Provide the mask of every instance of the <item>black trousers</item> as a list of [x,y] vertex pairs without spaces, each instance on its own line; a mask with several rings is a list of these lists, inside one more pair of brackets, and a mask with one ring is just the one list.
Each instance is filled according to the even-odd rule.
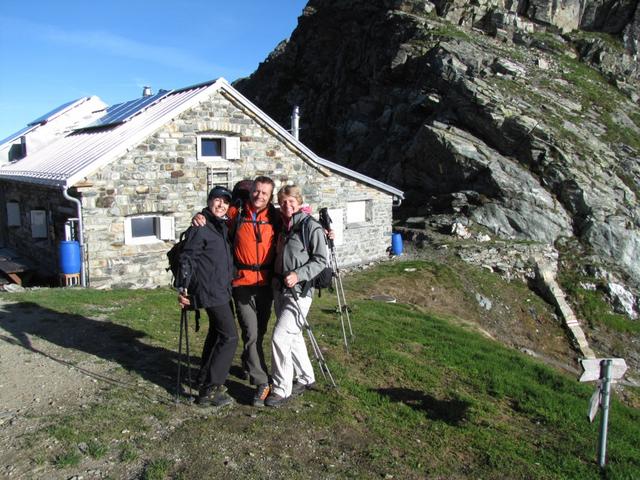
[[237,329],[230,302],[222,305],[211,307],[205,309],[209,319],[209,327],[202,354],[200,370],[198,376],[198,383],[201,388],[213,385],[224,385],[238,344]]

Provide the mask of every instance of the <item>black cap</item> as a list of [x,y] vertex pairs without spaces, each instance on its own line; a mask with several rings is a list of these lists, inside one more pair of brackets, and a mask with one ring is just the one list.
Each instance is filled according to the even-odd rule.
[[222,186],[215,186],[209,193],[207,201],[209,201],[215,198],[226,198],[230,202],[232,198],[232,193],[226,187]]

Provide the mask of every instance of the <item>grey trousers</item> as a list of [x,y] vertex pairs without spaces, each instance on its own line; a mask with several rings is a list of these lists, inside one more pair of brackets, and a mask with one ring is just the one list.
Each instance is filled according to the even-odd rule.
[[241,330],[244,345],[242,355],[242,367],[248,375],[252,385],[260,385],[269,382],[268,373],[264,355],[263,342],[271,312],[273,300],[273,294],[270,286],[242,286],[233,288],[233,296],[237,315]]

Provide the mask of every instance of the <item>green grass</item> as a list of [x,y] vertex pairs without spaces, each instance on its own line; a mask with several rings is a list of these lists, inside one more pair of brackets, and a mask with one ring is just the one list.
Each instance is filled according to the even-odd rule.
[[79,464],[82,458],[81,453],[74,448],[65,451],[57,456],[54,461],[54,465],[58,468],[63,469],[61,468],[71,467],[75,466]]
[[168,474],[171,463],[168,459],[158,459],[150,462],[145,468],[142,478],[144,480],[162,480],[166,478]]
[[[336,298],[327,292],[315,300],[309,319],[340,389],[309,392],[280,409],[257,409],[242,405],[217,413],[202,414],[194,407],[172,405],[156,399],[174,392],[157,392],[155,402],[147,387],[104,386],[101,401],[79,412],[50,417],[49,427],[38,435],[60,442],[52,463],[61,468],[85,462],[76,445],[87,443],[87,456],[106,456],[106,446],[113,444],[113,457],[123,464],[143,461],[142,478],[209,478],[222,472],[228,478],[404,478],[617,479],[634,478],[640,470],[640,411],[621,404],[614,393],[611,410],[607,468],[602,477],[595,462],[598,426],[587,421],[586,412],[594,384],[579,384],[574,376],[568,376],[449,321],[409,305],[377,303],[363,298],[371,285],[401,276],[416,280],[428,277],[432,283],[459,290],[475,283],[487,292],[510,289],[496,276],[480,271],[460,271],[436,262],[392,262],[345,279],[355,337],[348,355],[344,348],[339,322],[334,312]],[[133,343],[146,338],[171,351],[177,346],[175,294],[168,290],[138,291],[87,291],[41,290],[6,296],[14,300],[73,315],[96,316],[96,312],[138,333],[121,341]],[[173,423],[176,428],[150,442],[153,425]],[[205,332],[192,336],[192,346],[197,356]],[[243,386],[231,376],[232,391]],[[319,386],[325,386],[316,367]]]

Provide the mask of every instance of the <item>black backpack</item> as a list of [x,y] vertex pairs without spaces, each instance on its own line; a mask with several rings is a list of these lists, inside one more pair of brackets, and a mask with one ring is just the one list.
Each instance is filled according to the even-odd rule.
[[[319,274],[310,280],[304,283],[301,295],[306,296],[307,293],[312,287],[318,290],[318,295],[321,296],[321,289],[333,288],[332,282],[334,274],[332,267],[328,264]],[[302,220],[294,231],[300,235],[305,250],[308,251],[311,225],[315,222],[317,224],[323,229],[323,235],[324,233],[324,228],[316,219],[309,215]]]
[[[165,271],[171,271],[173,279],[171,284],[174,288],[178,288],[181,284],[180,279],[187,273],[181,271],[181,256],[186,243],[186,237],[188,233],[194,227],[190,227],[179,235],[179,241],[167,252],[168,266]],[[187,290],[191,298],[191,305],[187,308],[190,310],[195,310],[196,331],[199,331],[199,326],[200,312],[195,302],[195,297],[194,293],[199,289],[195,266],[191,265],[190,269],[190,273]],[[206,226],[212,229],[214,228],[208,221]]]

